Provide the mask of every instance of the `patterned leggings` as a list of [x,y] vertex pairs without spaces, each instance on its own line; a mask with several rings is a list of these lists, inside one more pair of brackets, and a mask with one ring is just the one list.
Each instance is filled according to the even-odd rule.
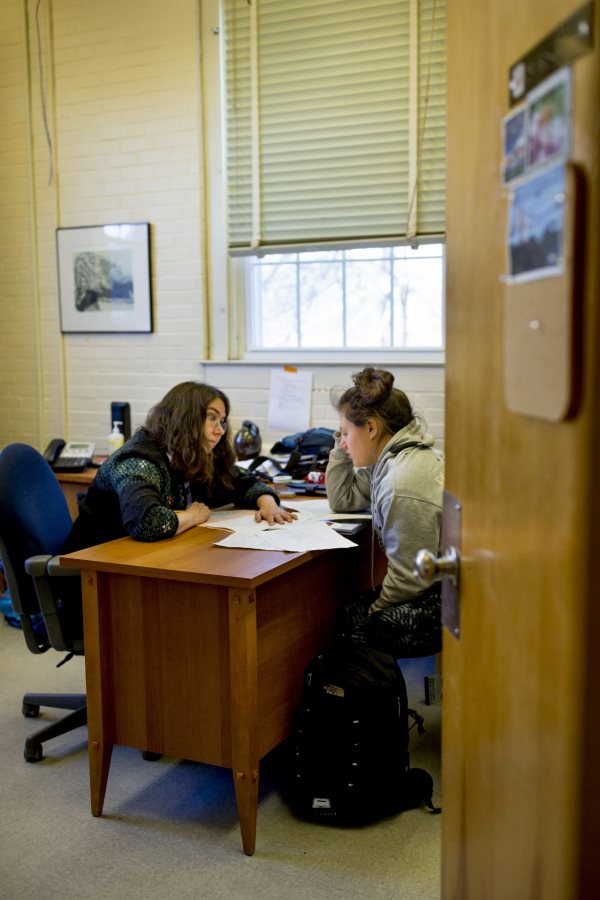
[[369,615],[368,610],[380,593],[380,587],[362,594],[356,599],[345,605],[340,612],[340,630],[342,635],[358,643],[364,643],[392,654],[396,658],[407,658],[433,655],[441,650],[441,585],[436,583],[412,601],[394,605]]

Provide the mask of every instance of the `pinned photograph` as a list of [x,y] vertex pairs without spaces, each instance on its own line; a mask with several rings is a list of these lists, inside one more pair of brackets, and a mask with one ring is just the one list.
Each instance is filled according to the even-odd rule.
[[560,274],[564,271],[564,235],[566,170],[562,164],[535,175],[522,184],[515,186],[511,194],[508,246],[508,258],[509,276],[512,281],[534,280]]
[[536,167],[568,159],[570,140],[571,86],[570,69],[565,67],[546,79],[534,90],[529,93],[527,109],[527,167]]
[[523,107],[503,120],[503,151],[502,180],[505,184],[522,175],[525,171],[527,146],[526,133],[526,112]]

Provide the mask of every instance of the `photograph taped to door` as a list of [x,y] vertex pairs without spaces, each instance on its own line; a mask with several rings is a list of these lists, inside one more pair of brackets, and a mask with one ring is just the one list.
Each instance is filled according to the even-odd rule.
[[564,67],[545,80],[527,95],[527,170],[567,160],[569,154],[571,125],[571,69]]
[[503,141],[502,181],[506,184],[523,175],[526,167],[527,149],[526,120],[526,111],[524,107],[504,118],[502,123]]
[[507,270],[509,282],[539,279],[562,274],[564,270],[564,218],[566,181],[565,166],[561,164],[534,175],[512,188],[510,196]]

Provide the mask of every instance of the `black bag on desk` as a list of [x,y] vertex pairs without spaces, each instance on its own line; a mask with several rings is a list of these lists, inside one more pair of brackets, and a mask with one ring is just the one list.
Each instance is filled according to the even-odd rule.
[[[273,445],[270,452],[274,454],[289,455],[287,463],[280,470],[296,479],[304,479],[311,470],[325,471],[330,449],[334,446],[333,430],[325,428],[315,428],[287,436]],[[266,458],[261,456],[251,465],[250,470],[256,469]],[[275,460],[270,461],[276,465]]]
[[[304,432],[300,432],[290,435],[275,443],[271,448],[271,453],[285,455],[289,454],[288,460],[282,471],[296,479],[303,480],[311,470],[325,470],[330,449],[334,446],[333,430],[325,428],[314,428]],[[250,468],[256,468],[256,462]]]
[[395,659],[384,652],[361,645],[340,641],[314,659],[306,669],[303,696],[295,717],[290,743],[290,757],[286,799],[293,811],[302,818],[339,825],[361,825],[397,813],[401,810],[425,804],[434,809],[431,801],[433,786],[431,776],[423,769],[409,769],[409,711],[422,729],[422,718],[408,709],[406,687],[403,675]]
[[271,453],[280,454],[288,453],[294,450],[298,450],[302,455],[313,455],[318,459],[327,459],[330,451],[334,446],[334,430],[326,428],[314,428],[306,431],[293,434],[286,437],[279,441],[271,447]]

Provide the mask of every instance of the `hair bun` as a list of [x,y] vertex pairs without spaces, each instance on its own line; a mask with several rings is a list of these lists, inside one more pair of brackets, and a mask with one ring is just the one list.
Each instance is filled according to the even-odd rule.
[[353,376],[353,380],[364,401],[367,405],[375,405],[384,402],[389,396],[393,388],[394,380],[392,373],[382,369],[376,369],[372,367],[366,367],[361,372],[357,373]]

